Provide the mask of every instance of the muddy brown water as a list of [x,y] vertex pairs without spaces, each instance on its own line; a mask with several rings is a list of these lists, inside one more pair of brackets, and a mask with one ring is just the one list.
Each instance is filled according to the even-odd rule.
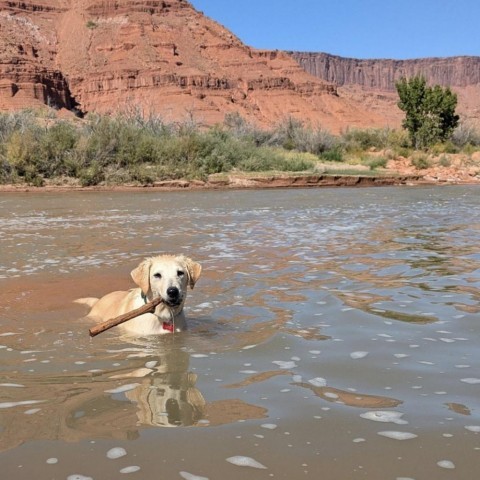
[[[262,479],[273,478],[403,480],[449,479],[470,480],[477,477],[480,453],[480,188],[458,186],[256,191],[0,194],[0,462],[2,479],[70,480],[127,478],[146,479]],[[205,272],[187,300],[188,332],[156,338],[126,338],[116,328],[90,340],[83,309],[71,300],[132,287],[128,274],[144,256],[165,252],[181,252],[202,263]]]

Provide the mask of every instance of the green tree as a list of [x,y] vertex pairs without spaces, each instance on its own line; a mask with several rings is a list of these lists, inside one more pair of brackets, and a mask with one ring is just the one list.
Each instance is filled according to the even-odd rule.
[[426,79],[421,76],[416,76],[410,79],[403,78],[395,84],[400,100],[398,104],[399,108],[405,112],[405,118],[402,124],[409,134],[411,142],[415,148],[425,148],[439,142],[443,142],[449,139],[458,124],[459,116],[454,113],[457,105],[457,96],[447,87],[443,88],[438,85],[431,87],[426,85]]

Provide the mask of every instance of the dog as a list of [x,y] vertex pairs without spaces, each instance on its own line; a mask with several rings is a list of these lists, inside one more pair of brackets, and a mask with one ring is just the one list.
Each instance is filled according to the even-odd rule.
[[187,287],[193,289],[200,276],[202,269],[200,264],[183,255],[161,255],[144,259],[131,273],[131,278],[139,286],[128,291],[118,291],[112,292],[99,299],[95,298],[85,298],[76,300],[76,303],[85,304],[92,308],[87,316],[101,322],[131,311],[141,306],[160,296],[163,301],[156,307],[154,312],[141,315],[120,325],[126,332],[140,336],[147,335],[163,334],[171,332],[180,332],[186,329],[186,323],[183,309],[187,295]]

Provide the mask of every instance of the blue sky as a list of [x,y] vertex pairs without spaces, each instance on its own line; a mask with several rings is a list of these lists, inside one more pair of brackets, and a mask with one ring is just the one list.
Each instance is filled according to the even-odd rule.
[[361,58],[389,58],[402,59],[438,56],[471,55],[480,56],[480,0],[285,0],[190,0],[194,7],[228,28],[245,43],[256,48],[325,52],[346,57]]

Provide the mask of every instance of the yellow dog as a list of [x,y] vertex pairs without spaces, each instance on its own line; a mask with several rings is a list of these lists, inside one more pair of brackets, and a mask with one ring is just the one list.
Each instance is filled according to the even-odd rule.
[[121,325],[125,331],[138,335],[162,334],[175,331],[179,332],[186,328],[185,316],[183,309],[187,294],[187,287],[193,288],[200,276],[202,268],[200,264],[183,255],[161,255],[147,258],[136,268],[131,272],[131,276],[139,288],[134,288],[128,291],[117,291],[110,293],[99,299],[95,298],[81,298],[75,302],[85,304],[92,308],[87,316],[98,321],[104,321],[118,316],[138,308],[157,297],[161,297],[163,302],[158,305],[153,313],[147,313],[126,322]]

